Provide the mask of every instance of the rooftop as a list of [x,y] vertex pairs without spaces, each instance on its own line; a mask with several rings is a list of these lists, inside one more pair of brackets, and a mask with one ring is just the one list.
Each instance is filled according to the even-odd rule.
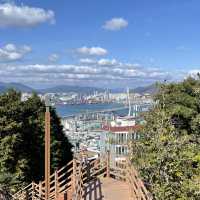
[[102,130],[106,131],[115,132],[129,132],[133,131],[138,130],[141,128],[141,125],[127,126],[115,126],[115,127],[108,125],[103,125],[102,128]]

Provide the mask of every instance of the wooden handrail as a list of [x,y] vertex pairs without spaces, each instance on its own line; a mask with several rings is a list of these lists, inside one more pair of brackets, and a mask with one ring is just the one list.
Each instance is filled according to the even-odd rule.
[[[84,197],[84,190],[87,183],[94,178],[107,175],[112,178],[116,178],[127,182],[131,190],[132,195],[133,199],[148,200],[152,200],[151,196],[147,190],[137,171],[135,169],[128,158],[125,162],[117,162],[115,167],[110,166],[109,152],[105,159],[98,159],[91,161],[83,162],[80,160],[74,159],[68,163],[68,164],[57,170],[50,176],[50,199],[55,200],[62,194],[67,193],[68,195],[68,199],[78,200],[82,200]],[[24,200],[28,199],[41,200],[45,200],[45,181],[41,181],[37,184],[33,182],[21,190],[16,193],[12,196],[13,200]]]
[[129,183],[132,193],[134,193],[135,197],[140,199],[143,200],[151,200],[153,199],[151,195],[147,190],[143,182],[139,176],[138,172],[136,170],[132,164],[131,163],[129,159],[127,159],[127,166],[126,170],[127,174],[127,182]]

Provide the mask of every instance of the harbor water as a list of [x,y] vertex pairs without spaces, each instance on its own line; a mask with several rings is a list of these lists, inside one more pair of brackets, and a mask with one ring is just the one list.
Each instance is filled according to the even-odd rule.
[[[112,109],[123,107],[123,105],[122,104],[114,103],[106,103],[104,104],[88,104],[70,105],[59,105],[55,106],[57,112],[60,117],[65,117],[73,115],[76,115],[87,112],[88,111],[99,111],[103,110]],[[125,110],[115,111],[114,110],[114,114],[120,115],[122,116],[127,115],[128,111],[128,109],[123,109]]]

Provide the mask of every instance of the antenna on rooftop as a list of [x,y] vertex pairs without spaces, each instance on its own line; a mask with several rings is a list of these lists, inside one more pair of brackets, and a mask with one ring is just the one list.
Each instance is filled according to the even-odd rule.
[[128,101],[129,111],[128,116],[131,116],[131,109],[130,96],[130,91],[128,87],[127,88],[127,97]]

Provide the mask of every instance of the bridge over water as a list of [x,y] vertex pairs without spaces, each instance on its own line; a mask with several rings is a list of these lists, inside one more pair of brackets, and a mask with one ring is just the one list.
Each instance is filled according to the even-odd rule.
[[[63,119],[79,117],[84,116],[95,115],[107,113],[112,113],[123,110],[128,110],[129,108],[129,106],[125,106],[127,105],[119,107],[114,108],[99,110],[84,110],[79,112],[81,113],[70,115],[64,116],[62,117]],[[147,111],[152,105],[153,107],[153,104],[151,103],[144,103],[142,102],[138,103],[138,101],[136,105],[136,103],[131,106],[132,111],[137,112]]]

